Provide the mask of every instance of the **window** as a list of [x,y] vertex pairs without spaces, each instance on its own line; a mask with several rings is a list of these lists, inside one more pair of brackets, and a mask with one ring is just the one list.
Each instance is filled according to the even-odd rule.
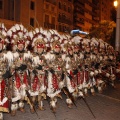
[[30,18],[30,25],[34,27],[34,18]]
[[35,4],[32,0],[30,6],[31,11],[32,10],[36,9],[35,8]]
[[46,4],[46,9],[49,9],[49,4]]
[[59,1],[59,9],[61,9],[61,3]]
[[58,27],[59,31],[62,31],[62,28],[60,24],[59,25]]
[[63,5],[65,12],[66,10],[66,5],[65,4]]
[[52,6],[51,11],[54,12],[55,8],[53,7]]
[[70,13],[71,12],[71,8],[69,6],[68,8],[68,12]]
[[49,23],[49,15],[45,15],[45,22],[48,23]]
[[2,1],[0,0],[0,9],[2,9]]
[[51,23],[54,24],[55,24],[55,17],[52,17]]

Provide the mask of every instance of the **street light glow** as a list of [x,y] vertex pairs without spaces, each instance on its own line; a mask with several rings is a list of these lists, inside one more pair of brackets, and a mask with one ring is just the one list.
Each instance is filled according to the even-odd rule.
[[118,0],[114,1],[114,6],[117,7],[118,5],[118,1],[116,1]]
[[118,9],[115,10],[117,10],[116,21],[116,32],[115,45],[115,50],[120,52],[120,0],[115,0],[114,2],[114,6]]

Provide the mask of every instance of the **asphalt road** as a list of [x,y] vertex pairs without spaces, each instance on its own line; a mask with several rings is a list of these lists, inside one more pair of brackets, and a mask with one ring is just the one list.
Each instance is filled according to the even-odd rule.
[[[4,120],[120,120],[120,82],[117,82],[116,84],[116,88],[113,88],[109,86],[107,86],[102,94],[96,93],[96,95],[95,96],[89,95],[90,96],[86,97],[86,100],[90,107],[93,112],[94,116],[92,114],[88,108],[85,103],[81,98],[81,100],[77,100],[76,103],[77,107],[73,106],[70,110],[67,106],[65,102],[65,95],[63,95],[63,99],[58,99],[58,106],[56,114],[53,114],[49,107],[49,105],[47,101],[45,99],[44,104],[44,105],[46,109],[45,111],[41,111],[37,110],[38,117],[36,114],[31,114],[29,108],[29,107],[26,103],[25,106],[26,112],[24,113],[22,113],[19,111],[18,110],[16,116],[13,117],[9,114],[5,113],[4,116]],[[95,119],[94,117],[95,115]]]

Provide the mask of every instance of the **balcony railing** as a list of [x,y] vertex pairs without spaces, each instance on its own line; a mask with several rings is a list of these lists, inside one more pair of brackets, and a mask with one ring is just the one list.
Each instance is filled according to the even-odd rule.
[[72,21],[68,19],[60,18],[58,18],[58,22],[64,23],[70,25],[68,24],[72,24]]
[[56,5],[56,1],[54,0],[55,1],[51,0],[45,0],[45,1],[50,3]]
[[46,28],[55,29],[55,24],[51,24],[51,23],[44,22],[44,27]]

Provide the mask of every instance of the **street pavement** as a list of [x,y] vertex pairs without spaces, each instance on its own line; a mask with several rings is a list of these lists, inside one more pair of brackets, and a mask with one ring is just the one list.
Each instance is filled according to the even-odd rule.
[[73,106],[70,110],[67,106],[65,102],[66,95],[63,95],[63,99],[58,99],[58,107],[56,113],[57,114],[53,114],[49,107],[47,100],[44,101],[44,105],[46,109],[45,111],[41,111],[37,110],[37,114],[31,114],[29,109],[29,105],[25,104],[26,113],[22,113],[19,111],[18,110],[16,116],[12,117],[10,114],[4,113],[4,120],[120,120],[120,82],[116,82],[116,88],[113,88],[109,86],[107,86],[102,94],[96,93],[94,96],[90,95],[86,97],[86,100],[92,111],[94,115],[94,117],[88,108],[85,102],[81,99],[77,100],[76,103],[77,107],[73,105]]

